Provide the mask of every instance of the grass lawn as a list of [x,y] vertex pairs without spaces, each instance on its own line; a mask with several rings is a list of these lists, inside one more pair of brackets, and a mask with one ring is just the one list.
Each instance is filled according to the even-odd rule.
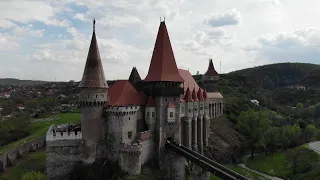
[[38,149],[37,152],[30,152],[24,155],[23,156],[21,159],[16,160],[14,166],[13,166],[9,168],[4,172],[0,173],[0,180],[20,180],[22,175],[24,172],[35,171],[43,172],[44,171],[45,157],[46,157],[44,148],[40,149]]
[[11,143],[0,147],[0,154],[2,154],[12,149],[17,147],[22,144],[29,141],[42,136],[45,135],[46,132],[51,124],[55,124],[72,123],[76,123],[80,122],[81,118],[81,114],[79,113],[62,113],[64,114],[60,114],[49,116],[52,117],[60,117],[56,120],[52,121],[40,122],[34,123],[29,125],[28,130],[28,131],[30,134],[30,135],[17,141]]
[[298,155],[299,156],[296,174],[293,174],[293,170],[292,163],[287,159],[286,154],[289,150],[281,152],[278,152],[274,154],[266,156],[262,155],[258,155],[254,157],[254,159],[249,158],[244,162],[247,167],[251,168],[269,175],[274,176],[285,178],[296,179],[316,179],[313,177],[320,177],[315,175],[320,173],[320,166],[319,162],[320,156],[306,145],[301,145],[303,146],[298,147],[302,149],[302,154]]
[[[249,178],[249,179],[260,180],[268,180],[268,179],[255,173],[243,168],[236,165],[231,165],[231,164],[229,165],[225,165],[225,166],[242,175]],[[210,180],[222,180],[222,179],[213,175],[210,178]]]
[[245,162],[246,166],[248,167],[272,176],[283,177],[287,177],[291,174],[291,170],[286,160],[286,157],[285,152],[277,152],[277,153],[266,156],[262,155],[258,155],[254,156],[254,159],[248,158]]

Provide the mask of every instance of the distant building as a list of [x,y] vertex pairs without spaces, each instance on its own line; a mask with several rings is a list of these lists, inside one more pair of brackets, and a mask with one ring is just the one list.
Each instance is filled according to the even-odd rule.
[[254,99],[255,100],[251,100],[249,101],[257,106],[259,106],[259,101]]
[[305,91],[306,90],[305,86],[297,86],[296,88],[297,90],[301,90]]

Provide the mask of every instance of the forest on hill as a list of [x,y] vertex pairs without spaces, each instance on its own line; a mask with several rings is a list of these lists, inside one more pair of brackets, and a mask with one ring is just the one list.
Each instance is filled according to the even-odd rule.
[[35,85],[48,83],[47,81],[29,80],[23,80],[12,78],[0,78],[0,85]]

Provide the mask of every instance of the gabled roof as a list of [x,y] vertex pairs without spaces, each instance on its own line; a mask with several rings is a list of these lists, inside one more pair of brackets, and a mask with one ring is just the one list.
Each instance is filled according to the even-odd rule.
[[209,65],[207,70],[204,74],[204,76],[219,76],[219,75],[216,71],[214,67],[212,59],[209,59]]
[[198,96],[199,101],[203,101],[204,100],[203,95],[202,89],[200,87],[197,93],[197,98]]
[[134,84],[139,81],[141,81],[141,78],[136,68],[137,67],[133,67],[129,77],[129,83],[130,81],[133,85]]
[[189,88],[186,89],[188,90],[186,90],[184,98],[185,102],[193,102],[192,96],[191,92]]
[[179,82],[183,82],[183,80],[179,74],[176,63],[174,55],[169,37],[165,23],[166,22],[161,22],[159,28],[157,37],[154,48],[153,53],[150,64],[148,73],[144,81],[150,82],[155,81],[164,81]]
[[167,107],[170,108],[176,108],[176,105],[174,104],[175,103],[169,102]]
[[[80,88],[108,88],[108,85],[105,79],[104,72],[100,56],[99,51],[98,45],[95,33],[95,28],[94,28],[87,58],[86,62],[82,79],[79,85]],[[94,23],[95,25],[95,20]]]
[[194,89],[194,87],[197,92],[200,88],[196,81],[194,79],[190,72],[186,70],[180,69],[178,70],[180,75],[183,79],[184,85],[184,91],[186,92],[188,88],[193,89]]
[[205,101],[208,97],[207,98],[207,93],[206,89],[204,89],[203,93],[203,97]]
[[127,80],[117,80],[109,89],[108,93],[109,99],[109,101],[108,105],[117,106],[137,105],[144,105],[146,104],[145,97],[136,90],[131,83]]
[[193,101],[198,101],[197,94],[195,88],[194,88],[192,92],[192,97]]
[[147,106],[148,107],[156,107],[153,97],[150,95],[148,99]]

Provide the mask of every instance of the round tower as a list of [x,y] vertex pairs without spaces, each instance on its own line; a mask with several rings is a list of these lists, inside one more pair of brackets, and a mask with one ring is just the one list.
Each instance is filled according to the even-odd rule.
[[218,87],[219,75],[216,71],[214,67],[212,59],[209,59],[209,65],[207,70],[203,75],[202,80],[204,87],[207,91],[208,92],[218,92]]
[[90,46],[82,79],[79,85],[80,91],[79,99],[82,116],[81,123],[81,128],[83,136],[84,146],[84,151],[83,152],[85,162],[92,162],[98,158],[102,158],[106,157],[105,136],[105,124],[103,118],[103,109],[107,102],[108,92],[108,85],[105,79],[102,65],[97,41],[95,33],[95,19],[93,22],[93,32]]

